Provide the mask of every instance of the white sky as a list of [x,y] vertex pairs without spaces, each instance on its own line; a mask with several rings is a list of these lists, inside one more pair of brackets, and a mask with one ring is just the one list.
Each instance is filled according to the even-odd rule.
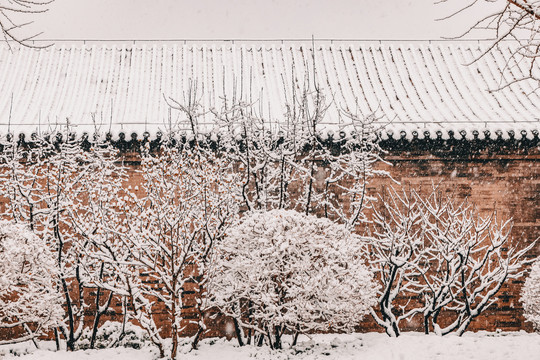
[[[40,39],[198,39],[309,39],[312,35],[317,39],[327,38],[342,39],[372,39],[376,40],[395,39],[401,40],[422,39],[437,39],[458,34],[465,30],[470,23],[485,13],[485,9],[472,10],[456,19],[436,22],[435,19],[449,14],[461,5],[466,4],[465,0],[448,0],[449,4],[435,5],[433,0],[222,0],[55,0],[47,13],[32,16],[36,22],[26,31],[44,31]],[[482,38],[481,34],[476,34],[475,38]]]

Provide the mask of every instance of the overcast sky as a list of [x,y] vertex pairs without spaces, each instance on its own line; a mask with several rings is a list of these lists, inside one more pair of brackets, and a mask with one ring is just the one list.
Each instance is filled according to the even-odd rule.
[[470,11],[457,19],[445,21],[435,21],[435,19],[449,14],[464,2],[460,0],[449,0],[449,4],[435,5],[433,0],[223,0],[55,0],[47,13],[33,15],[35,22],[30,29],[44,32],[39,39],[278,39],[309,38],[360,39],[436,39],[459,34],[486,10],[481,8]]

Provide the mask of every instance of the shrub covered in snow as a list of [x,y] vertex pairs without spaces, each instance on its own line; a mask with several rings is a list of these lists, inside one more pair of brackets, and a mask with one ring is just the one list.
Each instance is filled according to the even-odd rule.
[[4,342],[19,342],[35,338],[62,320],[63,312],[61,305],[61,299],[55,283],[56,275],[56,262],[53,254],[44,241],[38,237],[26,226],[7,221],[0,221],[0,329],[5,328],[13,329],[23,335]]
[[[129,322],[124,323],[120,322],[107,321],[100,326],[96,334],[94,348],[101,349],[116,347],[121,347],[137,349],[152,345],[152,343],[147,333],[144,329]],[[77,345],[77,349],[82,350],[91,348],[92,338],[92,329],[88,328],[85,328]]]
[[251,212],[228,230],[226,238],[216,246],[216,255],[213,274],[208,288],[214,303],[222,312],[234,318],[239,341],[243,342],[241,328],[248,329],[249,342],[253,333],[257,333],[261,339],[266,336],[270,347],[281,348],[281,337],[284,332],[301,333],[316,330],[348,331],[354,328],[375,302],[376,290],[372,275],[363,262],[364,249],[359,239],[346,228],[327,219],[288,210],[274,210],[266,212]]
[[540,258],[532,266],[531,271],[524,284],[521,296],[521,301],[523,304],[525,318],[532,323],[537,330],[540,330]]

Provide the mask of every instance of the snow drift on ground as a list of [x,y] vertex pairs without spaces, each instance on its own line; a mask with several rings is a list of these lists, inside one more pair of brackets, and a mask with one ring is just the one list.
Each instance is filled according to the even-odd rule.
[[[408,360],[436,360],[456,359],[485,360],[540,359],[540,335],[521,332],[517,333],[482,333],[467,333],[462,337],[451,335],[444,337],[414,333],[406,333],[397,339],[388,337],[384,334],[373,333],[342,335],[328,334],[302,338],[298,346],[278,351],[273,351],[266,347],[259,348],[248,346],[239,348],[235,340],[228,341],[224,339],[205,339],[198,351],[190,351],[187,345],[180,351],[179,359],[204,359],[237,360],[254,358],[266,360],[275,359],[358,359],[381,360],[385,359]],[[157,351],[149,347],[139,350],[120,348],[101,350],[90,350],[73,352],[41,350],[35,350],[30,343],[0,347],[0,358],[9,359],[21,354],[20,359],[71,360],[77,359],[94,360],[102,359],[113,360],[149,360],[157,358]],[[53,342],[42,343],[42,348],[53,348]]]

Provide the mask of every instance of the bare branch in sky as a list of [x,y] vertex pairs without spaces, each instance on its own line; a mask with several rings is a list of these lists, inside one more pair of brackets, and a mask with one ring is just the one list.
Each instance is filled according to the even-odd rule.
[[13,41],[25,46],[33,47],[32,40],[41,34],[40,33],[29,35],[22,34],[20,30],[25,27],[33,23],[33,21],[25,22],[21,22],[16,19],[21,15],[42,13],[48,11],[48,5],[54,1],[52,0],[0,0],[0,28],[3,38],[8,44]]
[[[462,38],[478,30],[489,30],[493,35],[492,43],[473,63],[498,47],[502,41],[511,40],[517,45],[512,50],[502,73],[501,89],[523,80],[532,80],[540,82],[540,68],[536,65],[540,55],[540,0],[471,0],[467,1],[459,0],[436,0],[435,4],[445,3],[449,4],[454,3],[459,6],[456,10],[438,20],[448,20],[466,12],[474,7],[488,4],[493,7],[493,11],[478,19],[457,38]],[[526,76],[516,79],[511,74],[512,67],[521,65],[526,63],[527,72]]]

